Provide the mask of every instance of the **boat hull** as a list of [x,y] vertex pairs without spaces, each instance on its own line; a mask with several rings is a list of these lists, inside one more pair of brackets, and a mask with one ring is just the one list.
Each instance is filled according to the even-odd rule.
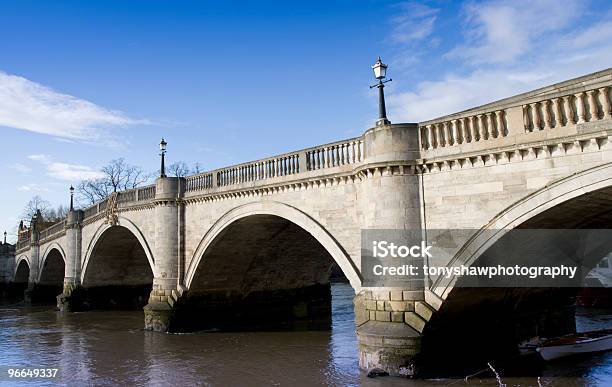
[[612,349],[612,335],[608,335],[600,338],[595,338],[590,340],[569,344],[555,345],[538,347],[536,350],[544,360],[552,360],[563,357],[579,354],[604,351]]

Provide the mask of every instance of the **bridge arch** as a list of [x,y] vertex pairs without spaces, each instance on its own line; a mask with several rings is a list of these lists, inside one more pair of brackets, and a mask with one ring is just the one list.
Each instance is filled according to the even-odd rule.
[[[442,299],[438,310],[430,318],[424,330],[422,357],[450,363],[450,359],[460,358],[461,350],[469,346],[474,354],[470,366],[487,359],[514,356],[518,342],[535,336],[552,337],[576,331],[575,302],[579,290],[576,286],[498,287],[491,282],[476,288],[466,282],[466,278],[456,276],[449,279],[440,277],[429,288]],[[612,163],[607,163],[558,180],[516,202],[499,213],[468,240],[447,266],[480,266],[489,249],[498,247],[513,229],[612,229]],[[533,246],[521,246],[513,261],[505,262],[508,266],[531,263],[534,256],[541,258],[546,255],[555,259],[567,246],[556,246],[552,243],[535,239]],[[585,270],[580,278],[612,249],[612,239],[605,230],[602,238],[597,238],[597,254],[588,254],[581,263]],[[568,244],[573,246],[579,239],[573,239],[577,234],[560,230],[560,235],[565,236]],[[532,253],[531,247],[537,247]]]
[[31,266],[29,258],[26,256],[20,256],[17,260],[13,277],[13,282],[19,284],[23,284],[23,283],[27,284],[29,280],[29,275]]
[[185,274],[187,288],[174,315],[173,329],[190,331],[210,328],[238,330],[267,329],[327,329],[331,327],[333,289],[331,283],[346,280],[353,286],[352,291],[359,290],[360,278],[348,255],[330,233],[311,217],[295,208],[281,202],[260,202],[241,205],[227,212],[205,233]]
[[154,266],[153,257],[149,246],[144,237],[136,225],[127,219],[120,218],[116,225],[103,224],[98,227],[86,250],[84,262],[81,274],[81,286],[70,296],[74,299],[72,307],[78,309],[140,309],[145,306],[151,292],[154,276]]
[[47,246],[43,253],[41,263],[41,267],[39,272],[37,281],[40,283],[46,283],[50,282],[56,284],[59,282],[60,285],[63,284],[65,273],[66,255],[62,247],[56,241]]
[[338,265],[357,293],[361,286],[361,278],[358,270],[346,252],[334,237],[319,223],[310,216],[294,207],[280,202],[270,201],[268,202],[259,202],[246,204],[232,209],[215,222],[202,239],[196,249],[185,275],[187,289],[191,287],[196,272],[206,252],[220,235],[231,225],[241,219],[253,216],[273,216],[281,218],[294,224],[312,236],[316,241],[320,243]]
[[88,271],[95,247],[98,246],[101,239],[109,229],[120,227],[129,231],[132,236],[138,241],[143,250],[151,270],[154,270],[155,263],[153,255],[149,244],[137,225],[125,217],[119,216],[116,225],[112,225],[105,222],[97,228],[92,239],[88,243],[84,256],[84,260],[81,272],[81,283],[84,283],[85,277]]
[[[611,198],[609,204],[612,209],[612,163],[607,163],[560,179],[514,203],[499,213],[468,240],[448,264],[448,266],[461,265],[472,266],[479,257],[511,230],[526,225],[530,222],[562,205],[571,203],[582,198],[588,198],[594,195]],[[431,285],[431,289],[442,298],[446,298],[456,284],[458,277],[454,276],[446,282],[442,278]],[[565,228],[579,227],[581,222],[577,222]]]

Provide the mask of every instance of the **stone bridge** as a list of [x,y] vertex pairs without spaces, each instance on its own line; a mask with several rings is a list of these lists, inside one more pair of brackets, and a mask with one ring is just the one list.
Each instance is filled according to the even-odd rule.
[[454,287],[458,279],[430,281],[426,279],[408,288],[362,288],[361,259],[361,229],[474,229],[447,265],[474,264],[485,249],[512,228],[609,228],[612,223],[612,133],[611,102],[612,68],[426,122],[382,125],[367,130],[362,136],[182,178],[159,177],[153,185],[118,193],[86,209],[71,211],[65,220],[42,230],[34,219],[27,239],[18,241],[14,263],[7,269],[14,282],[28,284],[29,296],[55,294],[48,287],[57,287],[60,310],[78,310],[101,307],[145,307],[145,328],[160,331],[178,331],[225,325],[233,330],[265,324],[316,327],[330,319],[330,278],[343,274],[355,291],[355,312],[361,368],[382,367],[395,373],[418,358],[462,355],[464,348],[496,341],[496,350],[503,347],[501,337],[516,340],[537,333],[573,330],[573,311],[567,289],[469,289]]

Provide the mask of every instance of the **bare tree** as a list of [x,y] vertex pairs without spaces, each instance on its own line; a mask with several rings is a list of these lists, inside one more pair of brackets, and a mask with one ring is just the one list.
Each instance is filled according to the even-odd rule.
[[32,197],[23,210],[22,217],[26,219],[31,219],[39,210],[44,218],[48,217],[51,206],[49,202],[41,198],[41,197],[37,195]]
[[198,174],[204,172],[204,171],[201,164],[198,162],[196,162],[193,167],[191,171],[194,174]]
[[181,161],[170,164],[167,168],[167,169],[171,176],[180,177],[184,177],[190,174],[190,170],[188,166],[185,162]]
[[78,184],[77,189],[79,196],[79,201],[88,204],[93,204],[97,201],[108,197],[111,193],[135,188],[146,182],[151,177],[140,168],[126,163],[124,159],[119,159],[111,160],[108,164],[101,169],[103,176],[96,179],[83,180]]
[[62,206],[64,205],[59,205],[56,210],[56,214],[58,219],[63,219],[67,216],[69,209],[69,208]]
[[93,204],[97,201],[103,199],[112,193],[112,189],[105,178],[100,178],[96,179],[82,180],[77,186],[78,197],[78,202],[80,203],[84,202],[86,205]]
[[105,175],[106,183],[111,187],[113,192],[135,188],[147,181],[149,177],[141,168],[127,164],[123,158],[112,160],[106,165],[101,170]]

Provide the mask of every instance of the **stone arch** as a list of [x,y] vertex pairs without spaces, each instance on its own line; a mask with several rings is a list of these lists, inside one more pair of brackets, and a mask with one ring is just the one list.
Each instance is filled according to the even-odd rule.
[[[571,200],[612,187],[612,163],[607,163],[560,179],[514,203],[499,213],[468,240],[448,264],[448,266],[461,265],[470,266],[488,249],[510,231],[543,213]],[[459,277],[452,277],[446,282],[442,279],[433,283],[430,288],[440,297],[445,299],[452,290]]]
[[[55,250],[61,258],[63,262],[64,268],[65,270],[66,260],[66,255],[61,245],[59,245],[56,241],[47,246],[43,254],[43,258],[41,261],[41,267],[39,271],[38,278],[37,277],[38,282],[42,282],[41,281],[49,257]],[[65,272],[64,275],[65,277]]]
[[338,242],[321,224],[305,213],[292,206],[279,202],[269,201],[271,202],[258,202],[246,204],[232,209],[217,220],[204,236],[196,249],[185,275],[187,288],[189,289],[202,258],[209,247],[225,229],[236,221],[254,215],[269,215],[282,218],[298,226],[315,238],[331,256],[341,269],[357,294],[361,288],[361,277],[358,270],[348,255]]
[[89,242],[85,251],[81,274],[80,282],[83,283],[93,252],[100,239],[109,228],[120,226],[130,231],[133,236],[137,239],[144,251],[149,264],[152,271],[154,271],[155,263],[153,254],[149,244],[137,225],[127,218],[119,216],[117,223],[115,226],[109,224],[105,222],[100,225],[96,230],[93,237]]
[[[575,283],[568,286],[523,286],[513,283],[507,286],[498,286],[500,282],[483,280],[477,288],[467,277],[456,276],[449,279],[440,277],[429,288],[442,300],[436,300],[437,310],[430,316],[424,329],[421,355],[425,361],[434,361],[459,367],[472,367],[489,359],[516,356],[517,343],[535,336],[554,337],[576,331],[575,300],[579,290]],[[612,163],[606,163],[557,180],[517,201],[499,213],[471,236],[467,240],[446,266],[479,266],[486,263],[491,251],[499,251],[512,236],[509,232],[514,229],[522,229],[535,236],[531,245],[528,241],[516,247],[517,254],[503,255],[504,263],[510,266],[514,264],[524,265],[535,257],[548,261],[565,258],[557,253],[567,251],[569,255],[572,250],[566,248],[581,240],[578,234],[562,229],[608,228],[612,221]],[[596,262],[595,257],[603,258],[602,252],[612,250],[612,238],[605,237],[597,240],[596,253],[580,262],[585,268]],[[537,229],[558,229],[559,235],[566,238],[567,243],[542,242],[541,235],[529,232]],[[465,350],[466,346],[470,348],[469,354]],[[524,254],[525,250],[533,253]]]
[[30,259],[26,256],[20,256],[17,260],[13,277],[13,283],[27,283],[29,280],[29,275],[31,268]]

